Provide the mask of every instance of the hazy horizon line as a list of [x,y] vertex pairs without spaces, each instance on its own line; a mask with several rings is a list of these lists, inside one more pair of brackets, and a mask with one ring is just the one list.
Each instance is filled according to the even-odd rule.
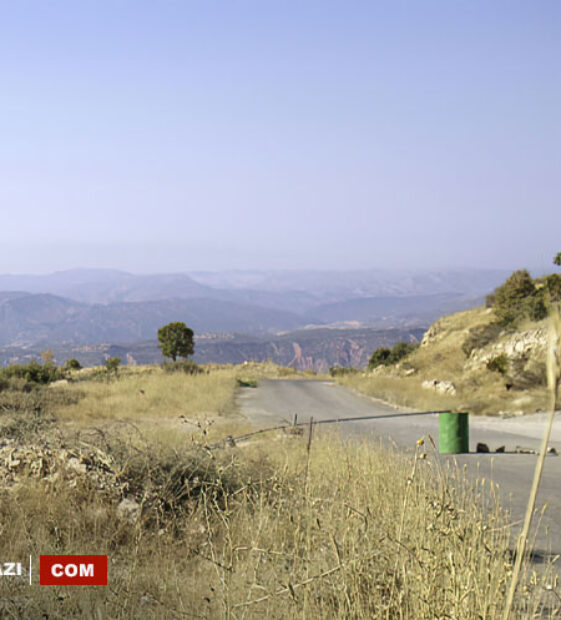
[[439,272],[453,273],[458,272],[500,272],[521,269],[528,269],[528,271],[537,271],[541,269],[536,266],[500,267],[502,266],[485,267],[465,265],[461,266],[421,268],[409,267],[361,267],[335,268],[325,267],[321,268],[315,267],[308,268],[282,267],[260,268],[199,268],[175,270],[163,270],[151,271],[133,270],[117,267],[86,267],[82,266],[40,271],[12,271],[0,272],[0,277],[13,276],[46,276],[74,272],[104,272],[119,273],[136,276],[179,275],[202,274],[239,273],[270,274],[327,273],[367,273],[371,272],[390,273],[408,273],[421,274]]

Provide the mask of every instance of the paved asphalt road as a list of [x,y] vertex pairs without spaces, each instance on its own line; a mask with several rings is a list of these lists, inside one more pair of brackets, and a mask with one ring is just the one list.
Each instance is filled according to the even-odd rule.
[[[385,416],[378,419],[345,423],[339,426],[340,432],[347,437],[358,436],[376,438],[389,438],[399,446],[413,448],[417,439],[429,434],[438,442],[438,415],[404,415],[405,411],[354,393],[329,381],[275,380],[260,381],[258,388],[244,388],[240,394],[238,402],[242,411],[256,427],[262,428],[285,422],[291,422],[294,414],[298,413],[298,421],[304,422],[313,417],[317,421],[335,418]],[[513,453],[516,446],[538,448],[545,425],[545,414],[527,416],[507,419],[470,416],[470,454],[441,458],[450,459],[456,458],[460,464],[466,463],[469,473],[491,479],[499,484],[504,505],[510,508],[514,522],[523,520],[537,456]],[[535,561],[549,554],[561,554],[561,456],[547,455],[537,503],[538,511],[547,503],[547,508],[536,540]],[[561,454],[561,417],[558,412],[550,444]],[[506,454],[476,454],[475,449],[477,442],[484,442],[493,450],[500,446],[506,446]]]

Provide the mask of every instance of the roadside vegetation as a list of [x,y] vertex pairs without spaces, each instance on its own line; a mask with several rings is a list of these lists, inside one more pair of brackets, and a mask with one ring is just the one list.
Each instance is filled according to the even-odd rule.
[[374,351],[366,371],[341,373],[336,376],[337,381],[358,391],[404,407],[420,410],[461,410],[477,414],[496,414],[500,412],[519,414],[545,410],[547,404],[545,362],[547,317],[551,307],[561,301],[561,274],[554,273],[534,280],[526,270],[515,271],[494,293],[487,296],[485,306],[441,318],[429,328],[420,346],[398,343],[394,349],[381,348]]
[[[497,503],[496,489],[484,480],[471,487],[461,471],[441,468],[429,438],[420,439],[414,453],[404,454],[368,444],[347,443],[328,433],[317,435],[309,448],[306,434],[272,433],[233,445],[216,440],[248,430],[235,406],[235,394],[240,385],[250,389],[262,379],[307,376],[272,364],[246,364],[239,366],[202,366],[197,372],[148,367],[120,367],[117,373],[101,368],[74,370],[64,380],[45,385],[17,377],[9,378],[0,392],[0,480],[1,546],[6,557],[23,560],[30,554],[108,553],[110,563],[108,588],[31,588],[16,579],[0,582],[1,617],[222,618],[445,618],[500,618],[512,567],[509,517]],[[548,567],[538,575],[526,567],[515,603],[516,617],[553,616],[556,604]]]

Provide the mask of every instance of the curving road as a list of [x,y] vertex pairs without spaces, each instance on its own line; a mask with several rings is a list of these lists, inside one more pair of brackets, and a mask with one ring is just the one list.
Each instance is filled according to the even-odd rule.
[[[411,414],[376,400],[362,396],[329,381],[279,380],[262,380],[257,388],[243,388],[238,397],[238,404],[241,410],[258,429],[292,421],[294,414],[298,415],[298,422],[306,422],[312,417],[317,421],[339,418],[377,416],[377,419],[349,422],[337,426],[344,437],[357,436],[389,440],[404,448],[412,448],[420,437],[431,434],[436,442],[438,437],[438,415]],[[442,458],[449,460],[456,458],[460,464],[466,464],[471,475],[483,476],[499,484],[504,505],[510,508],[513,521],[521,521],[524,515],[537,457],[531,454],[514,454],[516,446],[538,449],[545,426],[545,413],[530,416],[506,419],[470,416],[470,454]],[[535,560],[550,554],[561,554],[561,456],[547,455],[537,503],[538,513],[546,503],[547,507],[536,541]],[[475,454],[476,442],[485,442],[492,450],[505,445],[505,454]],[[554,429],[550,443],[561,455],[561,418],[554,423]]]

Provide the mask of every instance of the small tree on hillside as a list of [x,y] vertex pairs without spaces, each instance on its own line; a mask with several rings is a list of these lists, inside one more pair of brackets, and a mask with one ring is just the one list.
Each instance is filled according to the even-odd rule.
[[82,367],[79,361],[75,358],[70,358],[72,359],[67,360],[65,364],[65,368],[69,370],[80,370]]
[[374,351],[369,360],[368,367],[369,369],[373,369],[380,365],[387,365],[391,354],[391,350],[386,347],[379,347]]
[[496,289],[493,305],[495,313],[501,324],[506,325],[514,323],[523,316],[531,314],[534,303],[534,298],[536,291],[535,284],[527,270],[517,270],[500,286]]
[[178,357],[187,357],[194,353],[194,346],[193,331],[182,322],[173,322],[161,327],[158,331],[158,335],[159,347],[164,357],[171,357],[174,363]]
[[408,343],[401,341],[396,343],[392,349],[385,347],[380,347],[376,349],[370,358],[368,365],[368,369],[373,369],[380,365],[390,366],[400,361],[414,351],[419,345],[415,343]]
[[105,364],[106,371],[108,375],[112,374],[112,373],[116,375],[122,360],[118,357],[110,357],[106,359]]

